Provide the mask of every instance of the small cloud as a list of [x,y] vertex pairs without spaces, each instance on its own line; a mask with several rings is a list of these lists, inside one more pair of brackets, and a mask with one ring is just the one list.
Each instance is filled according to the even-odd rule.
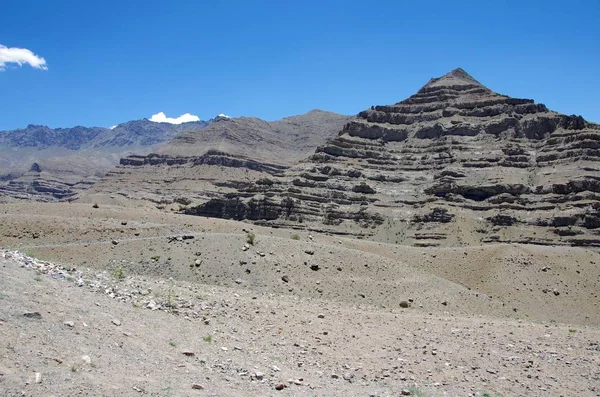
[[114,125],[108,128],[111,130],[112,130],[116,128],[117,126],[118,125]]
[[164,112],[160,112],[153,115],[149,120],[153,122],[161,123],[180,124],[189,122],[200,121],[200,119],[198,116],[187,113],[175,118],[170,118],[166,116]]
[[12,47],[13,48],[0,45],[0,71],[5,70],[6,65],[10,63],[14,63],[20,66],[27,64],[34,68],[44,70],[48,70],[45,59],[38,56],[28,49]]

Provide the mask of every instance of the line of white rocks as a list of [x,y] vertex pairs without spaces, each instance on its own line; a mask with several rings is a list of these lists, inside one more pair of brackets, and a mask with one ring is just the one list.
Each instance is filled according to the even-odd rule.
[[[163,286],[161,291],[154,294],[153,283],[130,276],[114,277],[106,271],[97,273],[90,269],[79,269],[31,257],[21,252],[13,250],[0,249],[0,259],[48,276],[52,278],[74,283],[78,286],[88,288],[95,292],[102,293],[116,300],[132,304],[137,307],[141,307],[151,310],[161,310],[175,314],[182,315],[192,318],[203,318],[211,308],[209,305],[196,303],[177,296],[173,280],[169,281],[170,285]],[[124,261],[121,265],[116,262],[112,264],[117,268],[128,263]],[[163,280],[154,282],[154,284],[165,284]]]

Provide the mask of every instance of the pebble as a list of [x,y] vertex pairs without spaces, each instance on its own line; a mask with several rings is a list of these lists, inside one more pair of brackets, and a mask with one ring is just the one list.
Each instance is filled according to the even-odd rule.
[[285,384],[281,383],[279,385],[278,383],[275,387],[276,390],[282,390],[287,387]]
[[146,305],[146,309],[147,308],[154,311],[155,310],[159,309],[159,307],[155,301],[153,300],[152,300]]
[[199,390],[203,390],[204,388],[204,386],[200,384],[195,384],[197,383],[191,385],[192,389]]
[[257,371],[256,373],[255,371],[254,377],[258,380],[263,380],[265,375],[265,374],[259,371]]
[[117,319],[113,319],[112,321],[112,325],[113,324],[117,326],[121,326],[121,321]]
[[23,316],[28,318],[37,319],[41,319],[42,317],[40,313],[38,312],[26,312],[22,314],[24,315]]
[[65,321],[63,324],[69,327],[73,328],[75,325],[76,324],[72,321]]

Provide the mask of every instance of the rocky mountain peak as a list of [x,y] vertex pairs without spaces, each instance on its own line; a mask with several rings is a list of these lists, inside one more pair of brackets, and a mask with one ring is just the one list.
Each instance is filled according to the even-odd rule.
[[457,68],[446,74],[441,77],[436,78],[432,78],[423,88],[439,87],[450,87],[460,85],[475,86],[484,87],[480,82],[475,79],[464,70],[461,68]]

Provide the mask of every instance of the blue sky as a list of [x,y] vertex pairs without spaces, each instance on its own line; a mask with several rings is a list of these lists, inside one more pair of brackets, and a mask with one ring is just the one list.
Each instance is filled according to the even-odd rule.
[[460,67],[497,92],[517,97],[532,98],[559,112],[581,114],[588,120],[600,122],[600,1],[552,1],[359,1],[160,1],[150,0],[90,1],[2,0],[0,7],[0,46],[29,49],[46,61],[47,70],[7,63],[0,73],[0,131],[39,123],[61,128],[75,125],[108,126],[162,112],[171,117],[188,112],[207,120],[220,112],[233,116],[254,116],[271,120],[318,108],[352,115],[372,105],[395,103],[413,93],[430,79]]

